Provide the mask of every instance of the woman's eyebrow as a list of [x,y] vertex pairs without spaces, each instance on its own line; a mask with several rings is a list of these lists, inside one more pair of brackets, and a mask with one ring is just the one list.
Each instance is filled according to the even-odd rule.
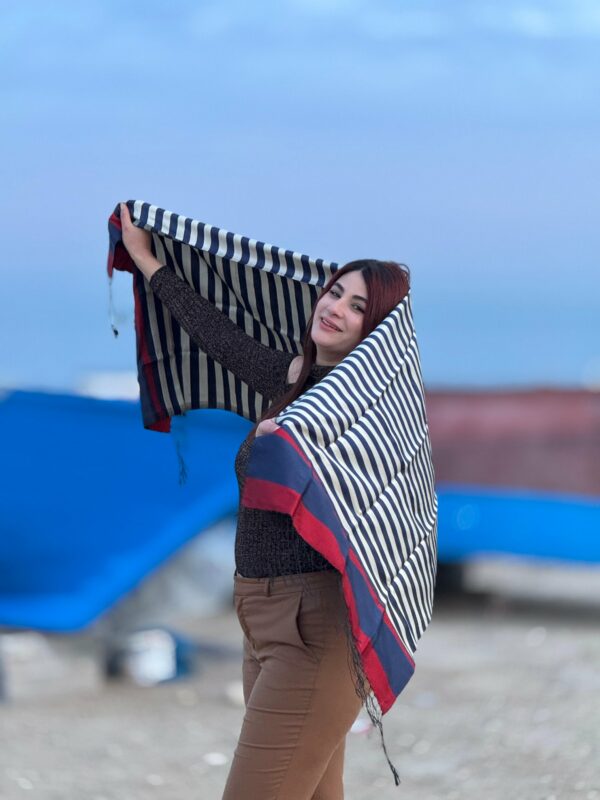
[[[358,299],[364,301],[366,304],[367,300],[367,299],[361,296],[357,295],[352,295],[353,299]],[[345,291],[343,285],[338,281],[334,282],[334,286],[339,286],[337,287],[341,288],[342,292]]]

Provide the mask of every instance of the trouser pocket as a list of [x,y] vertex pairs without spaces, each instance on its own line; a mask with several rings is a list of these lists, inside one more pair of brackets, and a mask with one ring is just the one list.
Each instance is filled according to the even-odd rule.
[[235,608],[241,628],[255,650],[258,657],[267,656],[274,648],[287,646],[301,652],[315,660],[318,656],[313,645],[314,620],[308,621],[306,617],[305,599],[301,591],[281,594],[240,596],[235,598]]
[[245,636],[253,646],[252,636],[251,638],[250,628],[244,614],[244,597],[240,596],[234,596],[234,606],[240,626]]
[[298,634],[304,646],[315,659],[320,659],[326,651],[339,645],[340,638],[346,638],[344,616],[346,611],[343,599],[337,588],[327,588],[311,589],[303,591],[299,598],[299,602],[296,617],[296,626]]

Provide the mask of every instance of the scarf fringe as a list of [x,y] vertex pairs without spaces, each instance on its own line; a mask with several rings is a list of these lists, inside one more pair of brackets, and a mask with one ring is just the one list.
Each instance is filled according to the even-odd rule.
[[344,626],[348,641],[348,662],[354,681],[356,694],[361,700],[373,725],[379,731],[383,752],[393,776],[395,785],[399,786],[402,782],[398,772],[391,760],[388,753],[385,741],[383,727],[383,716],[378,702],[369,685],[350,623],[347,613],[344,618]]
[[118,338],[119,332],[116,326],[116,317],[114,304],[113,291],[113,280],[112,275],[108,277],[108,290],[109,294],[108,299],[108,306],[109,318],[112,331],[115,338]]

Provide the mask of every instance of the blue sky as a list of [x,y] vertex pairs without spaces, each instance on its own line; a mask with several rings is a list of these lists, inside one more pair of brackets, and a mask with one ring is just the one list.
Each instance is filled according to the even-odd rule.
[[118,200],[136,198],[272,243],[341,262],[363,256],[394,258],[412,267],[414,308],[426,382],[430,385],[572,385],[600,383],[600,289],[598,213],[600,194],[600,5],[594,0],[523,2],[303,0],[271,2],[92,2],[26,2],[0,10],[0,66],[2,70],[2,212],[7,231],[1,262],[4,304],[0,322],[0,385],[70,389],[87,373],[135,369],[128,276],[117,275],[115,288],[123,335],[113,341],[107,316],[106,220]]

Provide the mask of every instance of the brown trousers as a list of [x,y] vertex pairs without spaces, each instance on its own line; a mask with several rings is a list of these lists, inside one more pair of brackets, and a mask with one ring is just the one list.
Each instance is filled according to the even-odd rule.
[[343,772],[345,737],[361,707],[352,679],[348,642],[343,622],[347,611],[341,592],[339,573],[332,571],[252,580],[236,574],[234,595],[237,614],[244,633],[243,681],[246,713],[222,800],[341,800],[343,796]]

